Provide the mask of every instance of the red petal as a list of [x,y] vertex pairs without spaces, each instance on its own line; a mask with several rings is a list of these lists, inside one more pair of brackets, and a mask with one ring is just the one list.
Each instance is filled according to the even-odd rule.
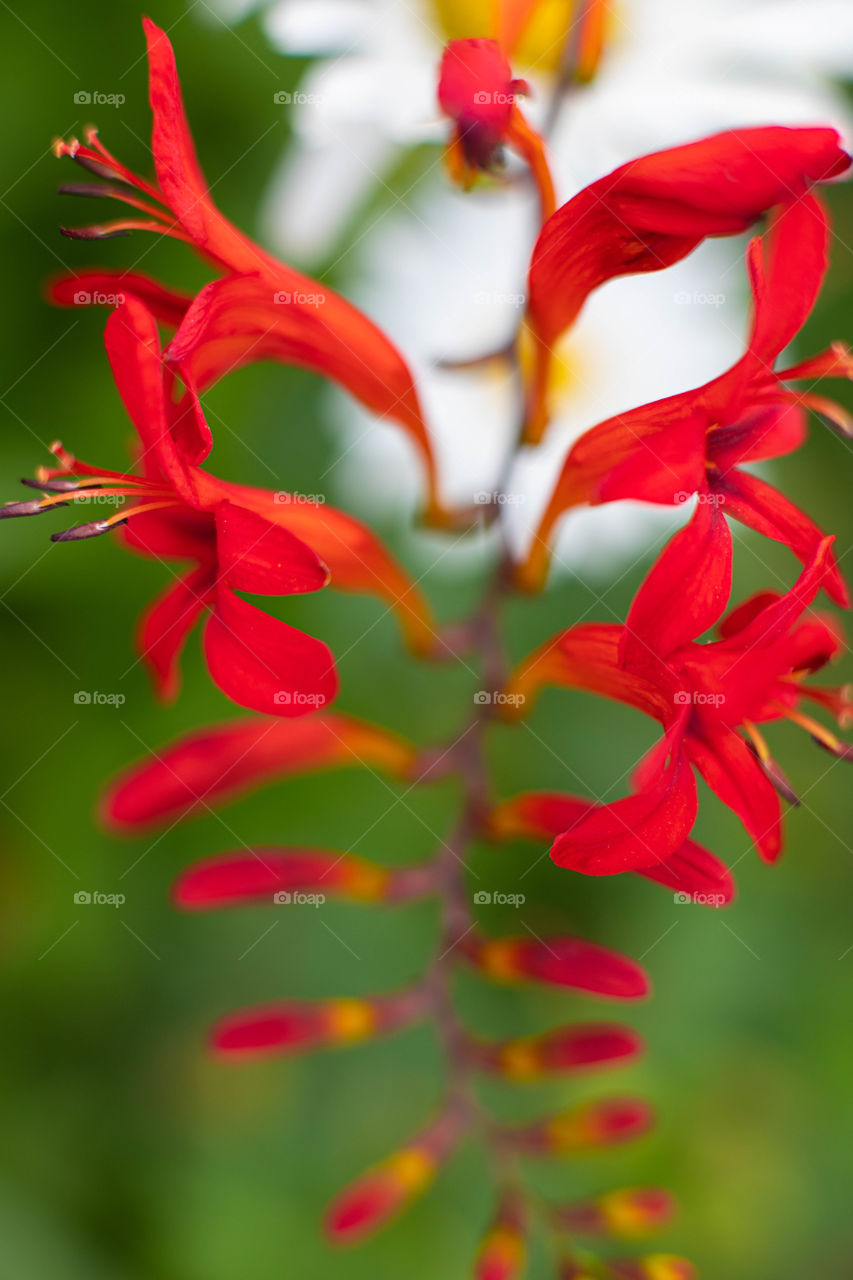
[[676,894],[689,896],[692,901],[705,905],[717,907],[730,903],[735,898],[735,884],[729,868],[713,854],[692,840],[688,840],[665,862],[637,870],[637,874],[673,890]]
[[700,502],[693,518],[666,546],[636,595],[627,618],[621,656],[625,666],[654,679],[666,658],[713,626],[722,613],[731,591],[732,545],[730,532],[717,502]]
[[391,732],[350,717],[328,714],[294,721],[261,718],[237,721],[201,730],[184,737],[122,774],[110,787],[103,799],[102,817],[109,826],[127,832],[171,822],[185,816],[199,814],[238,797],[271,780],[337,766],[361,764],[403,778],[407,777],[415,756],[414,748]]
[[175,329],[179,326],[192,300],[192,295],[166,288],[157,280],[144,274],[120,269],[92,268],[53,277],[47,284],[47,298],[56,305],[70,307],[93,305],[117,306],[129,293],[138,298],[161,323]]
[[794,339],[807,320],[817,299],[828,265],[829,227],[827,217],[820,203],[813,195],[808,194],[779,211],[772,218],[765,236],[754,239],[747,253],[755,310],[749,348],[761,367],[772,368],[777,358]]
[[215,578],[209,567],[201,567],[176,580],[143,614],[137,636],[137,648],[151,673],[159,696],[167,701],[176,697],[180,686],[178,661],[189,633],[212,602],[212,594]]
[[215,511],[218,561],[221,581],[237,590],[266,595],[281,595],[319,590],[329,582],[329,571],[310,546],[279,525],[275,524],[250,510],[226,501],[218,505]]
[[587,690],[633,706],[663,723],[671,722],[676,709],[674,698],[681,684],[661,663],[654,673],[656,684],[623,668],[619,659],[619,650],[624,628],[614,624],[582,624],[562,633],[548,641],[526,659],[513,674],[505,692],[506,700],[502,705],[507,714],[527,712],[540,689],[547,684]]
[[221,690],[239,705],[267,714],[291,717],[304,715],[328,705],[335,697],[338,685],[334,656],[324,643],[274,618],[235,595],[227,587],[219,586],[215,609],[204,630],[204,650],[211,677]]
[[[714,492],[724,499],[726,513],[762,534],[788,546],[795,556],[805,565],[814,558],[826,536],[805,514],[778,491],[753,475],[735,469],[718,478],[714,485]],[[833,601],[841,607],[849,607],[850,597],[834,555],[830,552],[827,558],[827,568],[823,586]]]
[[755,843],[761,857],[768,862],[776,861],[782,848],[781,809],[776,791],[745,742],[734,730],[724,727],[717,732],[700,738],[694,735],[687,739],[687,748],[691,759],[710,788],[740,819]]
[[[750,649],[771,644],[787,634],[831,578],[835,564],[832,552],[834,537],[825,537],[817,547],[791,590],[783,595],[773,596],[762,610],[755,611],[755,599],[752,603],[751,616],[744,617],[742,628],[725,643],[730,648]],[[715,646],[719,651],[723,646]]]
[[594,287],[618,275],[659,270],[681,259],[706,236],[743,232],[771,206],[798,201],[811,184],[839,175],[850,165],[834,130],[822,128],[791,129],[774,126],[731,131],[634,160],[590,186],[561,208],[546,223],[534,249],[529,282],[530,311],[537,333],[550,345],[567,328]]
[[310,546],[330,570],[331,584],[335,589],[368,593],[386,601],[396,613],[412,651],[425,655],[435,648],[438,640],[437,626],[428,603],[414,581],[393,558],[376,535],[365,525],[353,517],[322,502],[306,500],[305,495],[269,491],[217,481],[206,475],[211,501],[228,501],[282,527]]
[[568,831],[556,838],[550,856],[557,865],[592,875],[607,875],[654,866],[667,861],[682,847],[695,821],[698,807],[695,781],[688,762],[679,744],[673,752],[669,765],[660,771],[657,779],[640,792],[610,804],[598,806]]
[[151,312],[133,296],[129,295],[126,301],[109,316],[105,331],[105,345],[115,381],[126,410],[138,433],[144,451],[143,458],[147,470],[153,462],[159,472],[183,500],[192,504],[195,492],[191,477],[177,451],[170,430],[157,324]]
[[274,360],[307,368],[335,380],[377,415],[393,419],[403,426],[419,453],[427,473],[431,504],[437,507],[435,461],[412,376],[400,352],[366,316],[324,286],[306,279],[299,286],[256,275],[230,277],[205,285],[193,303],[166,354],[201,390],[246,361]]

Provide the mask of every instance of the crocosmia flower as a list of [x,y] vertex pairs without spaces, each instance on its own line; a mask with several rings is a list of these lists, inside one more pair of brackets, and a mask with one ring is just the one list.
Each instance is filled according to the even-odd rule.
[[[845,689],[811,687],[805,678],[839,654],[844,644],[834,620],[809,609],[821,588],[832,582],[831,538],[823,541],[793,588],[783,596],[767,591],[735,608],[720,623],[720,639],[703,643],[697,639],[721,616],[731,588],[731,535],[718,507],[705,504],[665,550],[635,598],[625,626],[583,624],[562,633],[531,656],[516,673],[509,689],[528,698],[545,683],[587,689],[631,705],[662,723],[665,735],[634,773],[635,794],[610,804],[595,806],[555,840],[551,855],[557,863],[591,875],[654,868],[680,854],[698,812],[694,768],[723,802],[738,815],[763,859],[775,861],[783,846],[778,792],[796,804],[796,795],[773,757],[757,725],[785,718],[802,726],[819,745],[840,758],[851,758],[853,749],[801,708],[810,700],[845,724],[853,707]],[[516,698],[506,704],[508,713],[522,703]]]
[[[722,512],[789,546],[803,564],[813,556],[824,535],[787,497],[740,466],[795,451],[805,438],[809,407],[847,438],[853,437],[853,425],[846,410],[810,389],[797,393],[788,383],[826,376],[853,377],[853,356],[838,343],[830,351],[777,373],[773,364],[801,329],[811,312],[826,271],[829,230],[825,213],[811,194],[779,211],[766,236],[754,238],[746,254],[755,305],[747,352],[730,371],[701,388],[636,408],[586,431],[569,452],[520,577],[529,587],[541,586],[554,527],[565,511],[580,503],[599,504],[620,499],[637,499],[663,504],[679,504],[698,491],[701,501],[718,504]],[[840,606],[849,603],[845,586],[836,567],[827,579],[827,591]]]
[[731,131],[633,160],[590,185],[561,207],[545,222],[534,249],[529,273],[528,322],[536,345],[536,365],[531,387],[526,432],[529,442],[541,440],[548,422],[548,397],[553,345],[577,317],[590,293],[607,281],[623,275],[661,270],[683,259],[707,237],[742,233],[774,205],[797,203],[813,185],[841,175],[851,163],[834,129],[766,127]]
[[442,59],[438,93],[439,105],[455,126],[447,157],[448,167],[452,177],[465,186],[471,186],[478,172],[490,172],[501,165],[505,146],[512,146],[525,158],[537,183],[543,220],[554,212],[555,198],[542,140],[526,121],[517,104],[517,99],[530,91],[525,81],[514,78],[509,62],[497,41],[483,38],[453,40],[447,45]]
[[[224,275],[214,293],[236,294],[226,328],[232,364],[251,359],[269,358],[302,365],[337,381],[375,413],[395,421],[407,432],[424,463],[428,484],[427,517],[438,523],[445,518],[438,496],[434,460],[414,382],[405,360],[389,339],[366,316],[332,290],[273,257],[231,224],[214,205],[199,165],[184,108],[172,47],[164,31],[144,18],[149,64],[149,95],[153,118],[152,143],[156,180],[152,183],[131,172],[103,146],[95,129],[89,131],[84,144],[75,139],[54,144],[57,156],[68,156],[103,183],[67,184],[62,191],[71,195],[112,197],[131,207],[134,216],[63,231],[72,238],[89,240],[124,234],[137,229],[155,231],[189,243]],[[74,272],[67,298],[74,305],[85,305],[97,295],[88,285],[99,272]],[[263,349],[256,350],[259,329],[264,335]],[[244,276],[256,287],[247,297]]]
[[132,295],[109,318],[106,331],[107,351],[119,391],[139,436],[140,458],[135,474],[104,471],[58,450],[59,467],[44,469],[33,483],[51,496],[0,508],[5,516],[37,514],[76,501],[120,499],[125,503],[114,515],[52,535],[55,541],[76,541],[120,528],[129,547],[161,561],[179,560],[191,565],[144,614],[138,636],[139,649],[162,696],[173,697],[178,687],[178,659],[189,632],[205,614],[204,649],[209,669],[217,685],[238,704],[277,715],[300,716],[327,705],[338,687],[334,659],[326,645],[249,604],[237,592],[275,596],[317,590],[335,573],[341,586],[381,592],[399,609],[414,641],[428,644],[429,626],[416,594],[370,533],[348,517],[319,505],[289,501],[290,495],[229,485],[198,467],[210,446],[210,436],[192,389],[174,401],[175,376],[162,358],[155,319],[145,305]]

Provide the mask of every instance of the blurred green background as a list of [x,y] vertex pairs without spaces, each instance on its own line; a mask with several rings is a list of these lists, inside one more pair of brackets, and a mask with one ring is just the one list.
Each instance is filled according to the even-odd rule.
[[[50,517],[3,527],[2,626],[5,732],[0,786],[3,1042],[0,1070],[0,1275],[3,1280],[193,1280],[405,1276],[410,1280],[465,1276],[492,1198],[479,1150],[464,1146],[445,1176],[415,1209],[358,1252],[332,1255],[317,1232],[323,1206],[348,1179],[401,1143],[428,1118],[441,1092],[441,1060],[428,1030],[415,1030],[341,1054],[256,1065],[220,1065],[205,1053],[206,1027],[225,1011],[275,998],[393,990],[421,973],[436,939],[433,907],[293,909],[182,916],[170,909],[167,888],[180,867],[242,841],[337,845],[389,863],[425,858],[453,819],[452,787],[408,792],[357,772],[286,783],[158,837],[121,843],[100,831],[92,810],[103,781],[119,767],[191,727],[237,714],[207,682],[195,636],[185,660],[185,690],[175,707],[156,706],[130,644],[137,613],[164,581],[160,567],[128,556],[107,540],[52,546]],[[588,1094],[638,1089],[656,1103],[660,1125],[636,1146],[531,1173],[550,1192],[564,1196],[657,1180],[679,1193],[684,1209],[665,1246],[693,1257],[706,1277],[845,1280],[853,1271],[853,1230],[849,1213],[853,964],[849,774],[787,725],[772,738],[805,803],[788,821],[788,854],[776,870],[759,865],[735,819],[704,793],[698,837],[736,866],[741,896],[725,914],[675,906],[669,893],[637,879],[586,881],[540,861],[524,882],[525,918],[538,933],[576,931],[644,958],[656,997],[625,1015],[648,1037],[649,1053],[636,1068],[580,1082],[488,1094],[504,1114],[527,1118]],[[126,95],[125,105],[98,111],[103,140],[133,167],[148,170],[143,40],[133,5],[36,3],[3,14],[5,140],[2,151],[3,325],[3,487],[10,500],[58,435],[80,456],[118,467],[129,434],[102,353],[103,314],[51,310],[40,298],[41,281],[62,267],[127,262],[128,240],[89,246],[61,239],[56,226],[90,216],[54,193],[73,174],[49,155],[51,136],[79,131],[90,117],[72,99],[80,86]],[[207,7],[156,0],[150,16],[171,30],[203,164],[227,213],[256,232],[258,198],[286,140],[286,116],[270,117],[271,90],[293,87],[302,65],[272,55],[254,19],[231,34]],[[431,743],[451,735],[467,717],[474,685],[464,667],[416,668],[401,654],[390,618],[348,647],[382,611],[376,602],[326,595],[287,605],[287,619],[321,632],[343,656],[340,706]],[[310,375],[267,367],[241,371],[213,392],[216,472],[237,479],[313,492],[336,447]],[[554,693],[543,700],[531,727],[494,734],[495,768],[505,795],[522,787],[571,787],[557,754],[601,794],[654,736],[648,723],[617,706]],[[842,559],[850,551],[849,448],[818,428],[805,450],[776,467],[781,486],[838,536]],[[623,1011],[555,993],[495,992],[468,980],[461,996],[480,1030],[505,1034]],[[830,195],[838,230],[832,275],[801,347],[804,352],[852,334],[853,192],[840,188]],[[594,591],[570,578],[536,601],[510,607],[508,623],[514,657],[588,610]],[[737,595],[794,578],[788,553],[746,536],[738,541]],[[477,858],[478,887],[511,888],[539,851],[524,846]],[[204,271],[180,246],[150,242],[142,265],[181,286],[199,285]],[[472,580],[429,582],[441,617],[459,617],[471,603]],[[643,566],[604,595],[593,616],[624,614]],[[121,909],[74,905],[79,888],[127,895]],[[75,705],[77,689],[123,693],[124,707]],[[495,933],[519,927],[512,908],[491,910],[485,925]],[[414,568],[423,564],[405,530],[384,530]],[[530,1275],[550,1275],[537,1249]]]

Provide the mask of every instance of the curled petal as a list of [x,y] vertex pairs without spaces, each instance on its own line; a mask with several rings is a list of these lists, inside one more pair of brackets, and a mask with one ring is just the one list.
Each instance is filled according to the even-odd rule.
[[629,1000],[642,998],[649,993],[648,979],[643,969],[628,957],[604,947],[572,937],[482,939],[469,936],[461,945],[468,960],[491,979],[504,982],[535,981],[550,985],[565,986],[609,998]]
[[160,323],[177,329],[193,299],[191,295],[165,287],[157,280],[142,273],[106,268],[90,268],[57,276],[48,281],[46,293],[49,301],[59,306],[74,307],[94,305],[118,306],[131,294],[139,299]]
[[206,284],[192,304],[165,355],[201,390],[247,361],[274,360],[306,368],[335,380],[374,413],[400,423],[413,442],[427,471],[431,519],[442,515],[438,501],[435,461],[412,375],[399,351],[369,319],[335,293],[310,280],[301,287],[283,286],[278,280],[259,275],[231,276]]
[[850,164],[833,129],[766,127],[731,131],[633,160],[588,187],[556,211],[545,223],[533,252],[529,277],[529,320],[538,343],[537,367],[527,425],[527,439],[539,440],[547,422],[546,396],[551,347],[577,316],[590,293],[606,281],[622,275],[660,270],[681,260],[707,236],[738,234],[774,205],[794,203],[814,184],[842,173]]
[[272,780],[322,769],[360,764],[406,779],[415,761],[415,748],[389,731],[344,715],[323,714],[295,721],[260,718],[239,720],[197,731],[182,738],[123,773],[109,788],[102,802],[102,817],[109,827],[129,833],[207,811]]

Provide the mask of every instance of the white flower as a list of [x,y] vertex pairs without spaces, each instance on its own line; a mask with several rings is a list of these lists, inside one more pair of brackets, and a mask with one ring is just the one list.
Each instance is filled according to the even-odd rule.
[[[536,229],[535,199],[525,185],[463,195],[449,189],[436,148],[434,169],[409,193],[396,191],[352,244],[343,233],[407,149],[422,141],[441,142],[448,134],[435,103],[437,65],[444,37],[428,0],[280,0],[264,19],[272,43],[283,53],[320,55],[303,79],[304,101],[292,103],[294,139],[273,182],[267,205],[267,234],[284,256],[308,266],[331,257],[348,272],[346,292],[389,332],[415,369],[449,500],[465,505],[497,483],[504,454],[516,430],[519,408],[510,371],[495,366],[464,374],[435,368],[437,359],[467,357],[498,348],[510,338],[521,312],[526,266]],[[846,101],[827,76],[853,72],[853,5],[843,0],[667,0],[618,0],[605,58],[593,84],[569,95],[548,144],[560,202],[630,158],[731,127],[755,124],[830,123],[849,133]],[[740,353],[747,311],[741,240],[710,241],[686,261],[666,272],[614,281],[592,295],[563,353],[569,368],[545,445],[521,457],[509,484],[524,499],[506,506],[501,515],[517,546],[529,537],[566,449],[582,431],[613,413],[694,386],[722,371]],[[415,503],[420,488],[414,457],[392,428],[377,424],[332,391],[346,438],[334,475],[354,504],[385,493],[392,504]],[[687,513],[624,503],[571,516],[564,524],[555,562],[590,569],[636,554]],[[534,85],[525,111],[535,123],[543,118],[553,79],[527,62],[514,68]]]

